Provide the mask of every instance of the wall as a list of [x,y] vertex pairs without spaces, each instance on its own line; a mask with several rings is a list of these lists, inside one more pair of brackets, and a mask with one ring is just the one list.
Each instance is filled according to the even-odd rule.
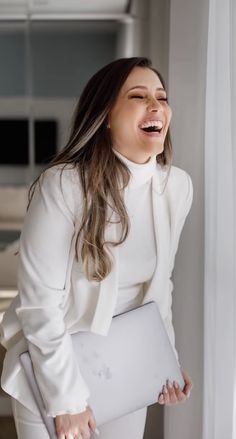
[[170,100],[173,111],[172,134],[174,141],[174,163],[189,172],[192,178],[194,187],[194,198],[193,205],[182,235],[174,272],[173,317],[176,334],[176,342],[182,366],[192,378],[195,385],[190,398],[187,402],[176,407],[165,408],[165,439],[200,439],[202,435],[203,366],[203,288],[204,266],[204,115],[206,48],[202,42],[207,40],[201,36],[206,35],[207,27],[208,2],[204,0],[172,0],[170,6],[169,64],[169,76]]
[[160,72],[163,76],[167,84],[168,82],[168,67],[169,61],[168,57],[169,49],[169,29],[170,7],[170,0],[150,0],[149,15],[149,55],[154,65]]

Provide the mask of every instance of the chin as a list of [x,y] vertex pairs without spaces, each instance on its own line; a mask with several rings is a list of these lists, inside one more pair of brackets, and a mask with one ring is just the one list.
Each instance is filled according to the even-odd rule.
[[154,155],[154,154],[157,155],[161,154],[164,150],[164,145],[153,145],[155,144],[151,145],[149,144],[144,146],[143,151],[147,152],[146,153]]

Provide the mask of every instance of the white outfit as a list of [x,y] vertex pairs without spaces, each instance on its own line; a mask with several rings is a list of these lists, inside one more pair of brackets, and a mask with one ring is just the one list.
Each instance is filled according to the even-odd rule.
[[[152,161],[142,165],[132,164],[132,177],[124,195],[131,218],[131,234],[135,235],[140,251],[133,252],[134,240],[128,237],[126,242],[120,246],[111,247],[114,264],[111,273],[101,282],[86,280],[80,261],[76,262],[74,244],[80,224],[82,204],[82,193],[77,172],[68,165],[63,172],[60,180],[60,165],[47,170],[41,182],[41,191],[37,189],[25,219],[20,241],[18,280],[19,295],[15,298],[4,316],[1,327],[1,342],[7,349],[1,382],[3,389],[37,416],[38,411],[19,361],[19,353],[29,349],[34,366],[36,378],[43,397],[47,415],[54,416],[63,413],[78,413],[85,410],[89,396],[89,389],[84,381],[73,353],[70,334],[79,331],[88,330],[103,335],[107,334],[112,318],[123,306],[127,307],[153,300],[157,302],[173,347],[175,341],[171,308],[173,286],[170,278],[181,231],[192,202],[192,185],[190,177],[185,171],[172,166],[168,179],[166,169]],[[106,241],[116,241],[119,236],[119,226],[115,212],[110,212],[111,220],[106,229]],[[144,212],[139,208],[139,201],[141,206],[148,206]],[[142,187],[135,186],[142,179]],[[139,227],[144,224],[142,234]],[[129,165],[126,158],[121,158]],[[140,212],[145,222],[141,221]]]
[[[143,439],[146,419],[147,408],[145,408],[120,418],[99,428],[99,439]],[[18,439],[50,439],[49,435],[41,418],[40,415],[36,415],[27,409],[12,397],[12,407]],[[98,435],[92,434],[90,439],[98,439]]]

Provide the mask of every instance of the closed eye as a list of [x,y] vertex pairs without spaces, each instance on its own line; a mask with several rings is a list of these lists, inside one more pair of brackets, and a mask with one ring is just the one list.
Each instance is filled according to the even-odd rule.
[[[145,96],[139,95],[133,95],[128,98],[132,99],[145,99]],[[158,101],[163,101],[167,102],[167,98],[163,97],[157,98]]]
[[134,95],[130,96],[131,99],[135,98],[140,99],[144,99],[144,96],[138,95]]

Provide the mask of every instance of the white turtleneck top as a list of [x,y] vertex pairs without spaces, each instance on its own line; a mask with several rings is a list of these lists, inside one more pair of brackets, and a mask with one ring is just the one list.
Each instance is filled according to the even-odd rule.
[[156,168],[156,158],[154,155],[146,164],[138,164],[131,161],[117,151],[113,149],[114,153],[124,162],[131,172],[131,178],[125,192],[125,203],[130,221],[130,229],[127,239],[118,247],[119,255],[119,271],[118,298],[115,310],[115,314],[121,313],[141,304],[143,297],[146,282],[150,281],[155,269],[157,260],[151,198],[151,181]]

